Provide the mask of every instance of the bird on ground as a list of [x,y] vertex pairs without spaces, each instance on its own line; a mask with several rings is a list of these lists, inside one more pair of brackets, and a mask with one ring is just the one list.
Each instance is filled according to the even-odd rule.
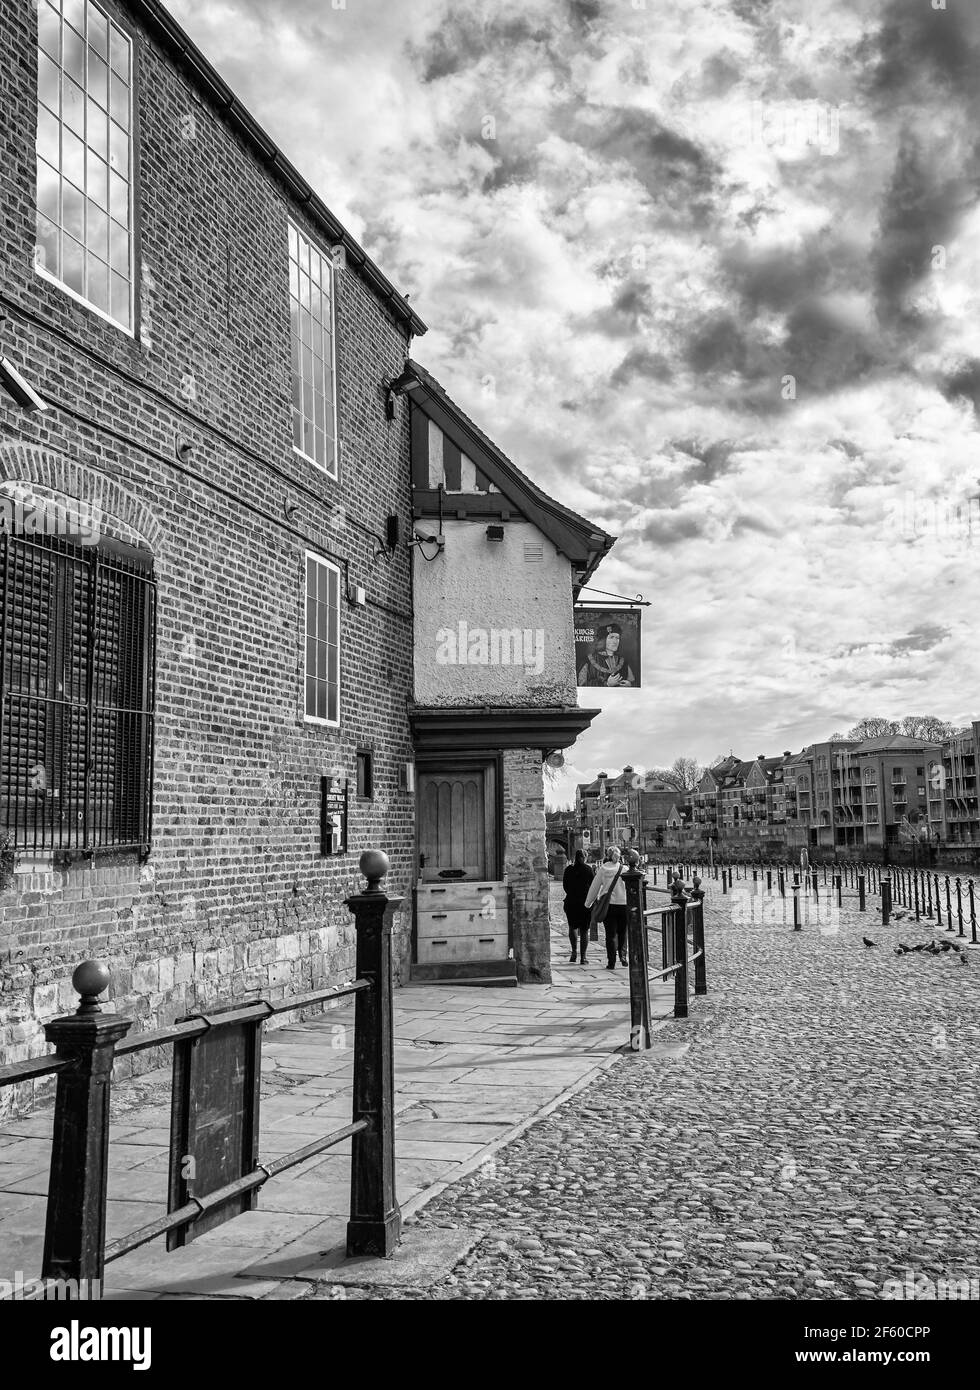
[[961,950],[959,954],[961,962],[964,966],[968,966],[969,963],[968,956],[965,950]]
[[861,938],[865,947],[869,948],[876,947],[877,943],[871,940],[866,937]]
[[941,947],[934,941],[927,943],[924,949],[928,953],[935,955],[941,953]]
[[914,948],[900,942],[898,947],[897,953],[907,953],[911,952]]
[[894,949],[894,954],[897,956],[901,956],[907,953],[907,949],[900,946]]
[[952,942],[948,941],[944,941],[941,945],[940,950],[943,952],[948,952],[957,949]]

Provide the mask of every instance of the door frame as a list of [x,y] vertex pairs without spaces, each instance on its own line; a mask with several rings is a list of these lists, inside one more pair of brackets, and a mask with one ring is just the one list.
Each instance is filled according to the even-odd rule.
[[[423,774],[448,774],[492,768],[494,773],[494,790],[488,806],[493,818],[492,832],[487,838],[488,846],[492,852],[494,863],[487,866],[488,871],[483,877],[499,881],[503,878],[504,847],[503,824],[503,759],[500,750],[489,750],[455,755],[427,756],[417,757],[416,768],[419,790]],[[414,882],[418,882],[419,868],[421,816],[418,807],[415,819]]]

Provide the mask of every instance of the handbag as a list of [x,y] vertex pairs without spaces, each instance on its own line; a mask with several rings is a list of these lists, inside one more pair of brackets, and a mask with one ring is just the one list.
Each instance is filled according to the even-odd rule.
[[597,929],[599,923],[603,922],[607,914],[613,892],[623,869],[622,861],[606,893],[592,905],[590,920],[590,929]]

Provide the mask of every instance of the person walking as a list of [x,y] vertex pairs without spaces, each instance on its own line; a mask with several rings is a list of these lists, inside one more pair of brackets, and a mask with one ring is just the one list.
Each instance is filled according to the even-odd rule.
[[615,969],[617,956],[621,965],[627,967],[626,942],[628,914],[625,885],[622,879],[623,866],[618,847],[612,846],[606,852],[605,862],[601,865],[592,882],[585,900],[585,906],[591,908],[597,901],[605,928],[607,959],[607,969]]
[[584,852],[580,849],[575,852],[574,862],[564,869],[562,884],[565,894],[563,906],[567,921],[571,950],[570,963],[575,963],[578,955],[581,964],[587,964],[586,956],[590,925],[590,909],[586,905],[586,898],[594,877],[594,871],[586,862]]

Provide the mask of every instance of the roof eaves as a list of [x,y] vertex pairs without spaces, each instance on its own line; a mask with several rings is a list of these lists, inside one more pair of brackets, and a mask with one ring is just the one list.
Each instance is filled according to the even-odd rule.
[[591,553],[596,552],[578,584],[583,585],[615,542],[616,538],[547,494],[509,458],[500,449],[466,414],[445,389],[422,365],[409,358],[407,368],[416,375],[420,383],[454,419],[463,431],[470,435],[476,445],[491,458],[519,492],[523,492],[545,512],[562,521],[580,535]]

